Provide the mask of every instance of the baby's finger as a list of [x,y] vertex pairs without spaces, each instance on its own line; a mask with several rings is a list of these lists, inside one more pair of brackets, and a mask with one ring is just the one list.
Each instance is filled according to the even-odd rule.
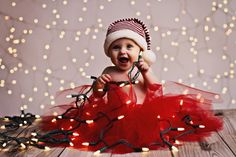
[[99,83],[105,84],[106,83],[104,79],[103,79],[101,75],[97,80]]
[[104,76],[108,82],[112,80],[112,77],[108,74],[104,74]]
[[103,74],[101,77],[102,80],[106,83],[107,83],[111,81],[111,76],[108,74]]

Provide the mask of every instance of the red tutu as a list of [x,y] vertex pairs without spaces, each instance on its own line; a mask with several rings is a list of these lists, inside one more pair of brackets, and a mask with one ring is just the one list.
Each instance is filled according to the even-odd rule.
[[[203,91],[173,82],[169,82],[163,85],[155,84],[149,86],[143,104],[136,104],[136,98],[131,84],[130,91],[128,94],[123,91],[123,87],[115,85],[110,85],[106,95],[101,98],[95,98],[92,92],[86,101],[80,100],[82,97],[77,98],[77,100],[54,108],[55,109],[63,109],[62,115],[56,117],[44,116],[42,123],[42,129],[47,131],[58,130],[69,130],[74,133],[70,136],[68,136],[70,145],[81,150],[118,153],[127,153],[135,151],[142,151],[158,149],[165,147],[172,148],[177,145],[175,141],[199,141],[203,138],[209,136],[211,132],[222,128],[222,120],[214,115],[211,110],[212,103],[221,102],[219,95]],[[59,98],[64,97],[68,94],[82,94],[91,87],[89,86],[82,86],[75,89],[65,91],[60,93]],[[56,144],[56,146],[61,146],[61,144]]]

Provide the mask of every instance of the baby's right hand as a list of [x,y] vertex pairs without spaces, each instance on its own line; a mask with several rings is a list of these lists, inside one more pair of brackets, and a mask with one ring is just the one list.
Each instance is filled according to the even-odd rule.
[[97,82],[100,84],[103,84],[104,85],[108,83],[112,80],[111,76],[108,74],[103,74],[97,78]]

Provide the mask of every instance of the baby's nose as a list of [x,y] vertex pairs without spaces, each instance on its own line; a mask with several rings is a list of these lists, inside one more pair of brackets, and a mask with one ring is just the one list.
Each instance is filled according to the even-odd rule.
[[120,52],[123,54],[128,52],[127,51],[126,48],[121,48]]
[[120,51],[121,54],[126,54],[128,52],[124,51]]

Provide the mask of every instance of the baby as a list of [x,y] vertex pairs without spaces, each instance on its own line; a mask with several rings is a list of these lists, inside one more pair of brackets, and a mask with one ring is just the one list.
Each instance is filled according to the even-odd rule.
[[[100,97],[105,94],[104,88],[111,82],[116,82],[125,81],[129,80],[128,74],[130,71],[132,76],[135,75],[135,72],[139,71],[142,73],[137,78],[137,83],[133,86],[137,99],[137,104],[141,104],[144,100],[146,91],[148,86],[157,82],[157,78],[153,73],[150,67],[155,60],[155,54],[149,50],[150,48],[150,42],[149,33],[144,24],[140,20],[131,18],[118,21],[112,23],[108,29],[106,39],[104,45],[106,55],[110,58],[113,65],[105,68],[102,74],[97,80],[95,84],[94,91],[95,96]],[[125,92],[129,91],[130,85],[123,88]],[[135,64],[134,70],[131,70]]]
[[[92,86],[84,85],[75,90],[81,89],[78,93],[84,95],[83,91],[88,88],[93,88],[92,95],[84,101],[77,99],[71,103],[61,105],[62,110],[69,107],[64,113],[56,118],[45,118],[42,128],[52,129],[52,133],[58,130],[67,136],[73,132],[74,137],[64,141],[71,146],[83,150],[92,151],[96,154],[104,152],[121,153],[139,152],[159,149],[163,147],[167,147],[172,151],[176,151],[178,144],[175,140],[186,141],[201,141],[213,131],[222,129],[222,120],[214,115],[210,109],[211,103],[217,101],[213,98],[216,94],[200,90],[176,83],[162,85],[157,83],[157,80],[151,69],[151,64],[155,62],[155,54],[150,49],[150,38],[146,26],[139,20],[134,18],[117,20],[109,26],[104,45],[105,54],[110,58],[113,65],[105,68],[101,76],[100,75]],[[178,93],[178,89],[189,91],[184,94],[182,92]],[[76,108],[73,105],[80,103]],[[168,87],[171,90],[167,92]],[[165,94],[162,90],[165,89]],[[63,131],[59,130],[63,128]]]

